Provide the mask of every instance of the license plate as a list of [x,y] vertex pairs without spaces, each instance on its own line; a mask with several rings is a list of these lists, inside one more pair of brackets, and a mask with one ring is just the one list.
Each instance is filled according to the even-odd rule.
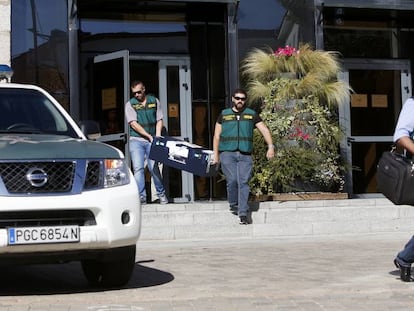
[[80,242],[80,230],[79,226],[45,226],[43,227],[26,227],[8,228],[8,245],[33,244],[56,243]]

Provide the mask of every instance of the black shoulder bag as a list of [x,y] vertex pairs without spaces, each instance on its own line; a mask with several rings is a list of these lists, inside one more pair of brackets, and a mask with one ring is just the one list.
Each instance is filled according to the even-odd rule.
[[414,205],[414,166],[413,161],[403,154],[396,152],[395,147],[391,150],[383,153],[377,165],[377,188],[386,197],[396,205],[400,205],[404,204],[409,205]]

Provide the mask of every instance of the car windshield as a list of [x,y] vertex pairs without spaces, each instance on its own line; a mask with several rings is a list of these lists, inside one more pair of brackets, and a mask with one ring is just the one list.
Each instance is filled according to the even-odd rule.
[[79,137],[72,127],[51,101],[43,94],[36,90],[20,88],[0,88],[0,133],[18,133],[41,134],[49,134],[64,135],[74,137]]

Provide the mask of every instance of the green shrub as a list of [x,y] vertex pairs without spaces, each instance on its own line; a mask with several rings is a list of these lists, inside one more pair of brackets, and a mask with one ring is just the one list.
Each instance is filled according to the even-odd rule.
[[[246,59],[242,68],[249,81],[248,88],[249,98],[255,100],[259,99],[262,103],[261,117],[271,132],[276,149],[274,159],[268,161],[265,156],[267,147],[260,133],[255,133],[253,157],[254,163],[253,174],[250,184],[253,194],[268,194],[284,192],[313,191],[324,191],[335,192],[343,190],[346,164],[342,162],[339,150],[339,143],[343,136],[339,125],[337,108],[349,94],[349,87],[342,82],[337,81],[336,75],[340,71],[333,52],[312,51],[308,45],[304,45],[297,51],[291,48],[285,53],[279,49],[277,53],[266,53],[260,50],[253,51]],[[293,68],[298,71],[292,73]]]

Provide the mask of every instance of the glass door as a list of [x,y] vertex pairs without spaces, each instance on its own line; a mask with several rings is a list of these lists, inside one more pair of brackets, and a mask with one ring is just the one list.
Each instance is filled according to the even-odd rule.
[[394,128],[403,103],[411,94],[411,85],[410,62],[405,60],[346,59],[344,63],[344,70],[342,78],[349,83],[353,91],[347,103],[340,105],[339,114],[341,125],[345,132],[345,138],[341,147],[345,159],[352,169],[348,170],[347,183],[347,191],[352,195],[359,196],[363,194],[377,193],[376,180],[376,167],[382,152],[390,149],[392,144]]
[[[100,55],[94,58],[93,75],[93,92],[94,104],[90,113],[94,120],[99,120],[101,124],[102,135],[99,140],[113,145],[121,149],[129,159],[128,138],[128,125],[125,121],[124,114],[124,104],[131,97],[130,90],[130,80],[141,80],[145,84],[147,93],[154,94],[160,101],[164,115],[165,135],[192,142],[191,88],[190,58],[185,56],[162,56],[152,55],[148,56],[130,55],[128,51],[119,51],[112,53]],[[194,200],[194,194],[193,175],[189,173],[162,166],[164,182],[169,198],[175,202],[186,202]]]
[[[160,100],[162,104],[164,113],[166,116],[165,121],[168,131],[168,136],[187,141],[193,143],[192,134],[191,83],[190,66],[190,58],[179,58],[165,59],[160,59],[159,67]],[[170,194],[175,202],[186,202],[194,200],[194,187],[193,174],[168,167],[169,182],[168,186]],[[176,183],[178,179],[182,183]]]
[[93,90],[93,105],[90,106],[89,116],[94,120],[99,121],[102,134],[98,141],[105,142],[114,146],[123,151],[127,160],[129,161],[128,143],[125,119],[124,116],[124,105],[129,97],[129,51],[123,50],[112,53],[100,55],[94,57],[93,74],[91,83]]

